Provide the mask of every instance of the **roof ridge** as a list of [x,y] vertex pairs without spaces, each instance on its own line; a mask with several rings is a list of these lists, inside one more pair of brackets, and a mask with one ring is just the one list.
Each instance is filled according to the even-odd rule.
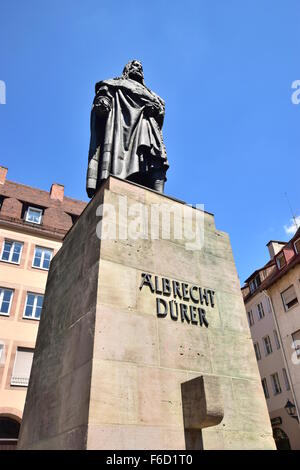
[[[6,180],[4,184],[7,183],[12,183],[18,186],[21,186],[27,188],[31,190],[39,191],[44,193],[48,195],[50,199],[50,192],[46,190],[42,189],[32,186],[22,183],[17,182],[12,180]],[[80,199],[74,198],[67,196],[64,195],[64,200],[66,199],[78,202],[85,204],[87,204],[87,202]],[[59,184],[61,183],[53,183],[55,184]],[[61,184],[63,186],[65,185],[63,185]]]

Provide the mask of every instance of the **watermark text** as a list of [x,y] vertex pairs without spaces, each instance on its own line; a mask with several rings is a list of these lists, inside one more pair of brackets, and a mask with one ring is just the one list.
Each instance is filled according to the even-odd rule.
[[4,81],[2,80],[0,80],[0,104],[6,104],[6,85]]

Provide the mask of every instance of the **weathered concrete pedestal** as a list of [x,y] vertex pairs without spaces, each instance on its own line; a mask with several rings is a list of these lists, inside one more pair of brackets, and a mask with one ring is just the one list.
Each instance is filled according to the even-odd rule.
[[[110,177],[90,203],[66,237],[63,245],[51,264],[18,448],[28,449],[275,449],[271,428],[228,236],[215,228],[213,215],[187,207],[181,202],[131,183]],[[161,223],[153,216],[152,224],[144,223],[143,231],[148,232],[148,238],[132,239],[132,234],[138,225],[134,215],[141,207],[144,215],[149,216],[154,205],[162,205],[176,210],[171,225],[171,239],[154,233]],[[173,230],[184,220],[181,211],[185,207],[191,218],[197,213],[204,224],[203,249],[187,249],[186,240],[175,238]],[[115,209],[117,219],[116,236],[100,240],[97,235],[104,235]],[[107,209],[104,205],[104,216],[100,227],[96,208],[103,203],[112,205]],[[129,215],[129,223],[124,216],[125,202]],[[195,222],[187,232],[192,233]]]

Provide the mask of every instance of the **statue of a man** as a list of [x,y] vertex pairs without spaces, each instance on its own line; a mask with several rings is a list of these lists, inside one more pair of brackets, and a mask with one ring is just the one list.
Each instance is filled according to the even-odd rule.
[[164,101],[157,95],[145,86],[142,64],[134,59],[125,66],[121,77],[98,82],[95,87],[96,95],[94,99],[91,115],[91,135],[87,176],[87,196],[92,197],[102,182],[111,174],[137,183],[163,193],[166,179],[166,172],[169,166],[161,132],[165,111]]

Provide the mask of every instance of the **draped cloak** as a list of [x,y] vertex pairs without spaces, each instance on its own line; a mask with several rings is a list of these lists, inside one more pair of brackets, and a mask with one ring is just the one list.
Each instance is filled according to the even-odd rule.
[[[145,168],[141,161],[141,148],[147,149],[147,153],[157,168],[162,168],[165,173],[169,166],[163,141],[161,129],[165,110],[164,101],[157,95],[141,84],[131,79],[121,78],[105,80],[96,84],[96,95],[91,114],[91,135],[87,174],[87,192],[91,196],[100,185],[102,181],[112,174],[124,179],[132,175],[141,173]],[[96,110],[95,101],[101,97],[106,97],[111,104],[111,109],[107,115],[99,115]],[[156,119],[145,112],[145,106],[156,103],[159,107],[159,113]]]

